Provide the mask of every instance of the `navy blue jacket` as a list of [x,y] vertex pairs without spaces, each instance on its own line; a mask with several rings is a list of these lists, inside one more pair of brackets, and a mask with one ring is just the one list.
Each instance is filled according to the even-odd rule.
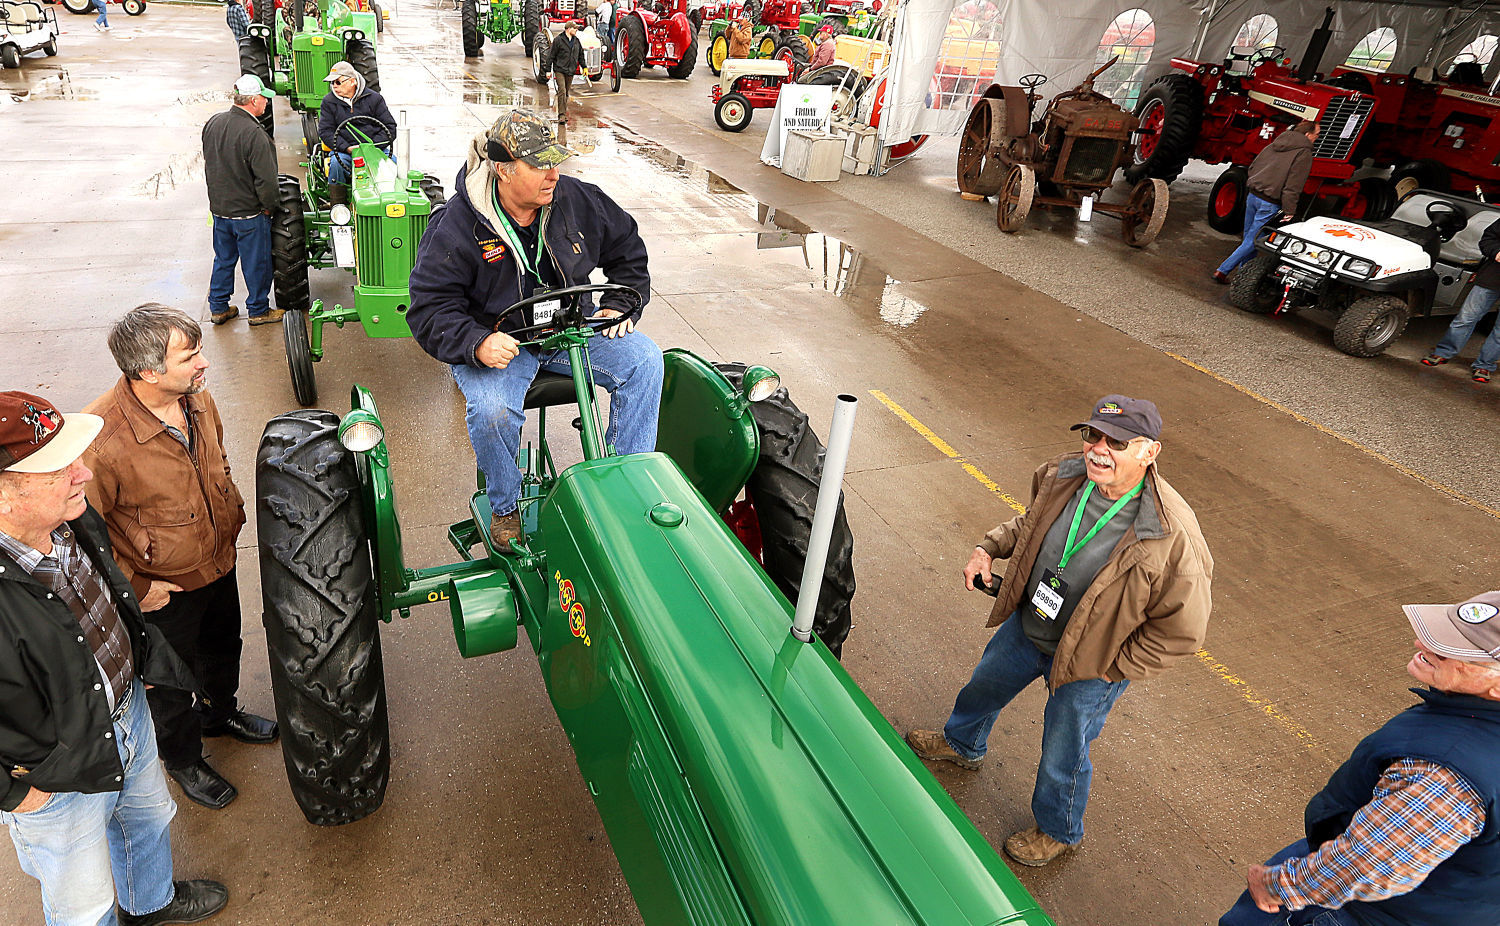
[[1462,776],[1477,792],[1485,804],[1486,821],[1480,834],[1431,871],[1423,883],[1412,891],[1376,902],[1353,901],[1342,908],[1360,923],[1375,926],[1451,926],[1500,923],[1500,793],[1500,703],[1468,695],[1413,689],[1424,701],[1404,711],[1362,741],[1324,789],[1311,800],[1304,814],[1308,844],[1314,849],[1346,830],[1354,814],[1372,799],[1375,784],[1390,765],[1401,758],[1416,758],[1439,764]]
[[[363,142],[350,129],[355,129],[367,136],[379,145],[387,148],[394,142],[397,124],[382,96],[378,92],[362,88],[350,105],[330,90],[319,105],[318,139],[333,152],[344,153],[348,147]],[[362,120],[340,130],[340,126],[347,120],[356,115],[373,117],[385,125],[389,134],[382,139],[378,129]]]
[[[452,199],[435,211],[423,236],[409,282],[411,304],[406,318],[419,345],[436,359],[451,364],[479,365],[474,352],[492,331],[522,328],[527,323],[518,312],[497,328],[496,321],[505,310],[523,298],[522,268],[505,239],[471,203],[466,181],[468,166],[458,172]],[[592,271],[600,268],[609,282],[630,286],[640,294],[643,305],[649,298],[648,254],[634,219],[598,187],[568,176],[560,176],[542,230],[546,254],[563,286],[586,284]],[[606,294],[600,300],[601,306],[625,311],[630,308],[626,295]],[[486,242],[492,261],[483,258],[480,241]],[[472,169],[491,171],[490,163],[482,161]]]

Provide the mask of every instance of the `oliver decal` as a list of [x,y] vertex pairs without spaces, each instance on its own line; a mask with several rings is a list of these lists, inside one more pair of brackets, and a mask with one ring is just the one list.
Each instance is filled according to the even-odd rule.
[[570,632],[587,646],[592,645],[587,629],[585,610],[581,603],[577,601],[574,584],[569,580],[563,579],[559,570],[554,573],[554,580],[558,586],[559,604],[568,621]]

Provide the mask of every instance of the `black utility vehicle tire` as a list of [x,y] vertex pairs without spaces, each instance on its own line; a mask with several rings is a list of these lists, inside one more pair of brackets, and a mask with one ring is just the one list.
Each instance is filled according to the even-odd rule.
[[57,56],[58,52],[58,48],[55,36],[41,46],[46,56],[50,57]]
[[627,15],[620,21],[616,42],[624,48],[624,54],[618,56],[621,61],[621,78],[632,79],[637,77],[644,65],[647,47],[646,29],[640,17]]
[[377,92],[381,89],[375,48],[368,39],[351,39],[346,43],[345,58],[354,69],[365,79],[368,89]]
[[1165,74],[1151,83],[1134,113],[1142,118],[1151,110],[1159,107],[1164,110],[1156,146],[1149,157],[1143,159],[1138,152],[1134,155],[1135,161],[1125,172],[1126,179],[1133,183],[1148,177],[1162,179],[1170,183],[1178,177],[1189,159],[1200,132],[1204,102],[1202,85],[1190,75],[1179,73]]
[[1278,263],[1277,255],[1258,253],[1235,270],[1229,289],[1229,300],[1235,307],[1253,314],[1268,314],[1275,310],[1280,301],[1282,289],[1275,282],[1272,275]]
[[315,405],[317,401],[317,387],[311,352],[307,312],[290,308],[284,314],[281,322],[285,349],[294,396],[298,404],[305,407]]
[[668,76],[675,79],[687,79],[695,68],[697,62],[698,48],[698,34],[694,32],[690,34],[689,43],[678,63],[667,68]]
[[[272,86],[271,63],[270,51],[265,41],[259,37],[247,35],[238,39],[241,74],[251,74],[260,79],[263,85],[268,88]],[[265,112],[258,120],[262,127],[274,141],[274,122],[273,107],[268,103]]]
[[425,174],[419,182],[419,187],[433,208],[446,203],[446,198],[444,189],[440,180],[431,174]]
[[1215,181],[1208,196],[1207,219],[1209,226],[1220,233],[1243,236],[1246,195],[1247,191],[1248,171],[1243,166],[1233,166],[1224,170]]
[[1359,180],[1359,186],[1366,203],[1364,214],[1356,218],[1368,221],[1381,221],[1389,218],[1398,204],[1397,196],[1394,186],[1387,180],[1375,176]]
[[388,720],[369,545],[354,457],[337,440],[338,417],[325,410],[298,410],[272,418],[262,436],[256,462],[257,509],[263,613],[271,677],[284,759],[293,796],[310,823],[335,826],[356,821],[375,811],[382,803],[390,768]]
[[[750,405],[760,436],[760,456],[746,487],[760,525],[766,573],[793,604],[797,599],[823,469],[824,447],[807,420],[782,387],[767,399]],[[835,656],[840,658],[842,645],[851,630],[850,604],[855,591],[853,564],[853,537],[846,518],[842,493],[836,514],[813,630]],[[737,389],[741,384],[746,366],[736,363],[723,363],[715,365]]]
[[311,305],[308,277],[308,263],[302,198],[300,184],[295,177],[283,174],[278,177],[279,199],[278,207],[272,218],[272,246],[273,278],[277,309],[309,312]]
[[476,0],[462,0],[461,15],[461,33],[463,50],[465,58],[473,58],[479,56],[482,44],[482,38],[478,26],[478,16]]
[[1381,353],[1402,334],[1410,317],[1410,311],[1405,297],[1391,294],[1367,294],[1355,299],[1339,317],[1335,325],[1333,338],[1335,347],[1347,354],[1358,357],[1374,357]]
[[21,67],[21,54],[15,45],[9,44],[0,45],[0,67],[7,69],[15,69]]

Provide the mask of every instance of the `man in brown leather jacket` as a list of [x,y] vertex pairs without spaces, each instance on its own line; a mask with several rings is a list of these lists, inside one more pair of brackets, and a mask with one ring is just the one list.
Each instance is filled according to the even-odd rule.
[[106,520],[117,563],[136,591],[143,613],[195,672],[197,693],[155,687],[148,692],[161,757],[169,774],[190,800],[219,810],[238,794],[203,758],[202,737],[228,735],[247,743],[270,743],[277,738],[275,722],[240,710],[236,698],[241,648],[241,615],[235,568],[235,541],[245,520],[243,500],[233,482],[223,446],[223,428],[215,404],[206,389],[208,362],[202,353],[201,329],[185,312],[148,303],[131,311],[112,328],[108,344],[123,375],[113,388],[87,407],[104,421],[103,430],[83,457],[96,476],[88,486],[88,499]]
[[742,17],[730,25],[726,31],[728,35],[728,43],[727,58],[748,58],[753,30],[752,22],[748,18]]
[[1008,837],[1004,851],[1022,865],[1043,866],[1080,843],[1092,772],[1088,749],[1130,681],[1152,678],[1200,648],[1207,629],[1213,562],[1190,506],[1156,471],[1161,423],[1155,404],[1114,394],[1099,400],[1090,419],[1072,427],[1081,432],[1086,448],[1043,465],[1034,476],[1028,511],[985,534],[964,570],[965,588],[991,587],[993,559],[1007,560],[988,623],[998,627],[942,730],[911,730],[906,740],[922,758],[948,761],[967,769],[979,769],[997,713],[1038,677],[1048,684],[1041,757],[1031,804],[1036,825]]

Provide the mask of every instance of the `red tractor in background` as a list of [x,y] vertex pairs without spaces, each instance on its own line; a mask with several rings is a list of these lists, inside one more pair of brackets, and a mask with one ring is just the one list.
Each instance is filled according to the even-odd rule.
[[665,0],[659,3],[643,3],[638,5],[628,0],[621,0],[621,4],[615,15],[614,26],[617,60],[622,78],[635,78],[644,67],[662,66],[673,79],[687,79],[697,63],[697,29],[688,16],[686,0]]
[[760,11],[758,24],[765,27],[752,41],[752,48],[757,50],[756,57],[785,60],[794,76],[810,62],[815,47],[813,39],[801,33],[802,0],[766,0]]
[[1248,165],[1277,135],[1304,119],[1318,122],[1321,131],[1314,147],[1314,161],[1299,211],[1304,216],[1315,208],[1352,218],[1387,218],[1398,201],[1389,181],[1373,178],[1350,182],[1359,164],[1355,154],[1372,120],[1377,98],[1356,88],[1317,82],[1315,72],[1332,34],[1330,8],[1321,27],[1314,32],[1300,69],[1293,72],[1280,45],[1259,49],[1235,47],[1223,65],[1178,58],[1171,59],[1174,71],[1152,82],[1135,110],[1140,121],[1134,162],[1124,174],[1133,183],[1147,177],[1174,181],[1190,158],[1231,165],[1216,181],[1209,196],[1208,221],[1218,231],[1237,235],[1242,231]]

